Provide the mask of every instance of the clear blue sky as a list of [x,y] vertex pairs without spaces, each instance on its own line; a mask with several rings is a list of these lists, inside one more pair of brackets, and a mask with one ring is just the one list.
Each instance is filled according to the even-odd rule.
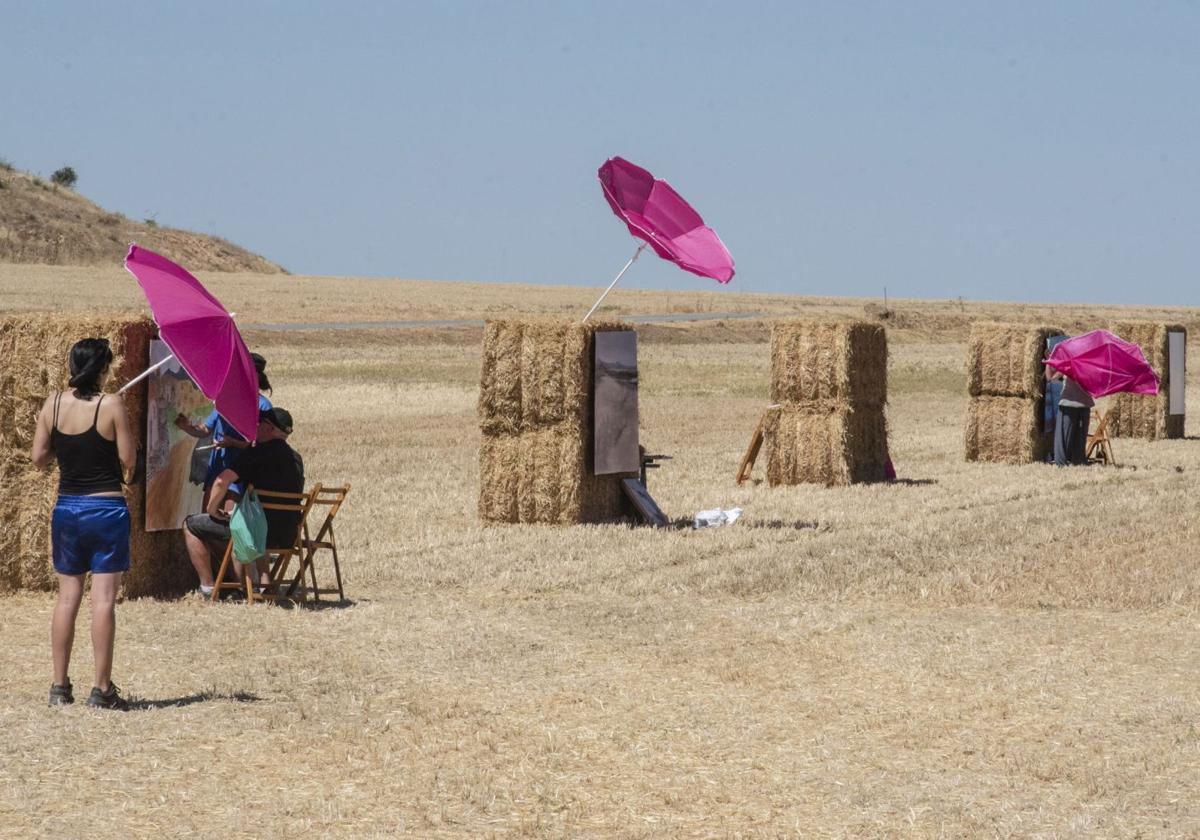
[[[634,243],[604,203],[594,172],[607,156],[620,154],[669,180],[721,235],[736,259],[738,290],[799,293],[910,297],[1196,304],[1200,232],[1200,5],[1194,2],[881,2],[763,3],[695,2],[396,3],[230,2],[61,3],[0,1],[0,158],[44,175],[67,163],[77,169],[81,193],[131,217],[219,234],[275,260],[297,273],[605,284],[632,253]],[[626,276],[629,287],[711,289],[717,284],[645,257]]]

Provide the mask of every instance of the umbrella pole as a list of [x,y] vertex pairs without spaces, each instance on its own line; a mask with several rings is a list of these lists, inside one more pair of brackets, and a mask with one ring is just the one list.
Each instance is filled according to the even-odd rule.
[[173,353],[147,369],[119,389],[117,393],[120,394],[129,389],[158,369],[159,369],[175,358]]
[[621,278],[637,259],[644,248],[648,246],[644,241],[635,252],[633,256],[625,265],[589,310],[582,320],[582,322],[586,322],[615,286]]

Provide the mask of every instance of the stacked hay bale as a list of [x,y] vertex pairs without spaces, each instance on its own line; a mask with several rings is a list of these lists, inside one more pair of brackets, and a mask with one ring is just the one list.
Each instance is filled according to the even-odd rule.
[[1158,395],[1145,395],[1122,393],[1114,395],[1109,405],[1109,431],[1112,436],[1138,438],[1150,440],[1183,438],[1185,414],[1169,414],[1170,371],[1168,343],[1168,334],[1172,332],[1187,332],[1183,325],[1141,321],[1121,321],[1110,324],[1109,331],[1140,346],[1148,362],[1160,377],[1160,387]]
[[599,331],[631,329],[627,324],[596,322],[581,323],[558,320],[496,320],[486,323],[483,345],[480,391],[478,409],[481,430],[479,515],[484,521],[563,524],[611,521],[631,513],[621,487],[622,475],[593,475],[592,436],[593,336]]
[[[38,416],[47,394],[67,388],[69,351],[74,342],[85,337],[103,337],[109,339],[115,356],[106,390],[111,392],[147,367],[149,341],[157,332],[151,320],[132,316],[62,316],[37,313],[0,317],[0,358],[5,361],[0,377],[0,509],[6,512],[0,532],[0,593],[21,590],[53,590],[56,582],[51,560],[50,519],[57,493],[58,469],[38,470],[31,465],[30,452]],[[179,532],[144,532],[144,483],[126,489],[131,518],[132,567],[122,580],[125,597],[176,594],[195,584]],[[144,441],[147,385],[142,382],[123,396],[138,446]]]
[[965,448],[967,460],[1019,464],[1044,460],[1052,443],[1050,434],[1044,429],[1043,415],[1044,409],[1046,344],[1049,337],[1062,334],[1061,330],[1051,327],[979,322],[972,324],[969,338],[967,367],[969,400],[966,419]]
[[773,324],[771,336],[771,400],[779,406],[770,410],[764,432],[768,450],[767,480],[771,486],[816,483],[829,486],[883,480],[889,458],[885,412],[887,396],[887,336],[881,325],[860,321],[790,321]]

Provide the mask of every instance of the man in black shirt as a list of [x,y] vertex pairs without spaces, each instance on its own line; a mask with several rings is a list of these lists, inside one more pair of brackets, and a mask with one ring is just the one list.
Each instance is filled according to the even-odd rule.
[[[222,506],[229,485],[234,482],[266,491],[301,493],[304,487],[304,470],[301,456],[286,442],[293,428],[291,414],[278,406],[260,413],[256,444],[252,448],[245,450],[234,464],[215,478],[206,513],[189,516],[185,521],[185,539],[190,559],[199,576],[201,593],[207,595],[211,593],[214,582],[210,552],[222,553],[230,538],[229,519]],[[265,513],[268,526],[267,549],[292,547],[299,521],[299,513],[266,509]],[[261,559],[259,569],[263,571]]]

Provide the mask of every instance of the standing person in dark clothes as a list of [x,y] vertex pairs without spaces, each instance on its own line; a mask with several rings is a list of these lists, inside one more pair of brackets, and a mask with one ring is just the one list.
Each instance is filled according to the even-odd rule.
[[1061,379],[1063,384],[1058,404],[1058,413],[1054,435],[1054,463],[1059,466],[1086,464],[1086,444],[1091,408],[1094,404],[1093,397],[1074,380],[1058,372],[1051,373],[1051,369],[1047,368],[1048,379]]
[[111,679],[115,625],[115,602],[123,572],[130,568],[130,519],[122,488],[123,476],[132,475],[136,464],[136,445],[122,400],[101,392],[113,358],[107,339],[91,338],[76,342],[69,355],[70,390],[48,396],[37,421],[31,456],[34,465],[44,469],[54,457],[59,467],[59,495],[51,517],[52,557],[58,580],[58,594],[51,625],[53,679],[49,696],[50,706],[74,703],[73,689],[68,675],[77,614],[82,600],[86,575],[91,572],[92,636],[95,678],[87,704],[97,708],[124,710],[129,706]]
[[[230,538],[229,516],[220,503],[229,485],[236,482],[245,487],[252,486],[259,490],[294,493],[304,492],[304,470],[302,458],[287,442],[293,428],[292,416],[285,409],[276,407],[260,412],[256,444],[245,451],[233,466],[215,477],[206,512],[189,516],[184,523],[185,539],[190,559],[200,579],[200,593],[210,595],[214,584],[212,556],[223,551]],[[267,547],[292,546],[299,522],[299,513],[266,509],[265,513],[268,526]],[[258,571],[264,583],[267,570],[265,558],[258,558]]]

